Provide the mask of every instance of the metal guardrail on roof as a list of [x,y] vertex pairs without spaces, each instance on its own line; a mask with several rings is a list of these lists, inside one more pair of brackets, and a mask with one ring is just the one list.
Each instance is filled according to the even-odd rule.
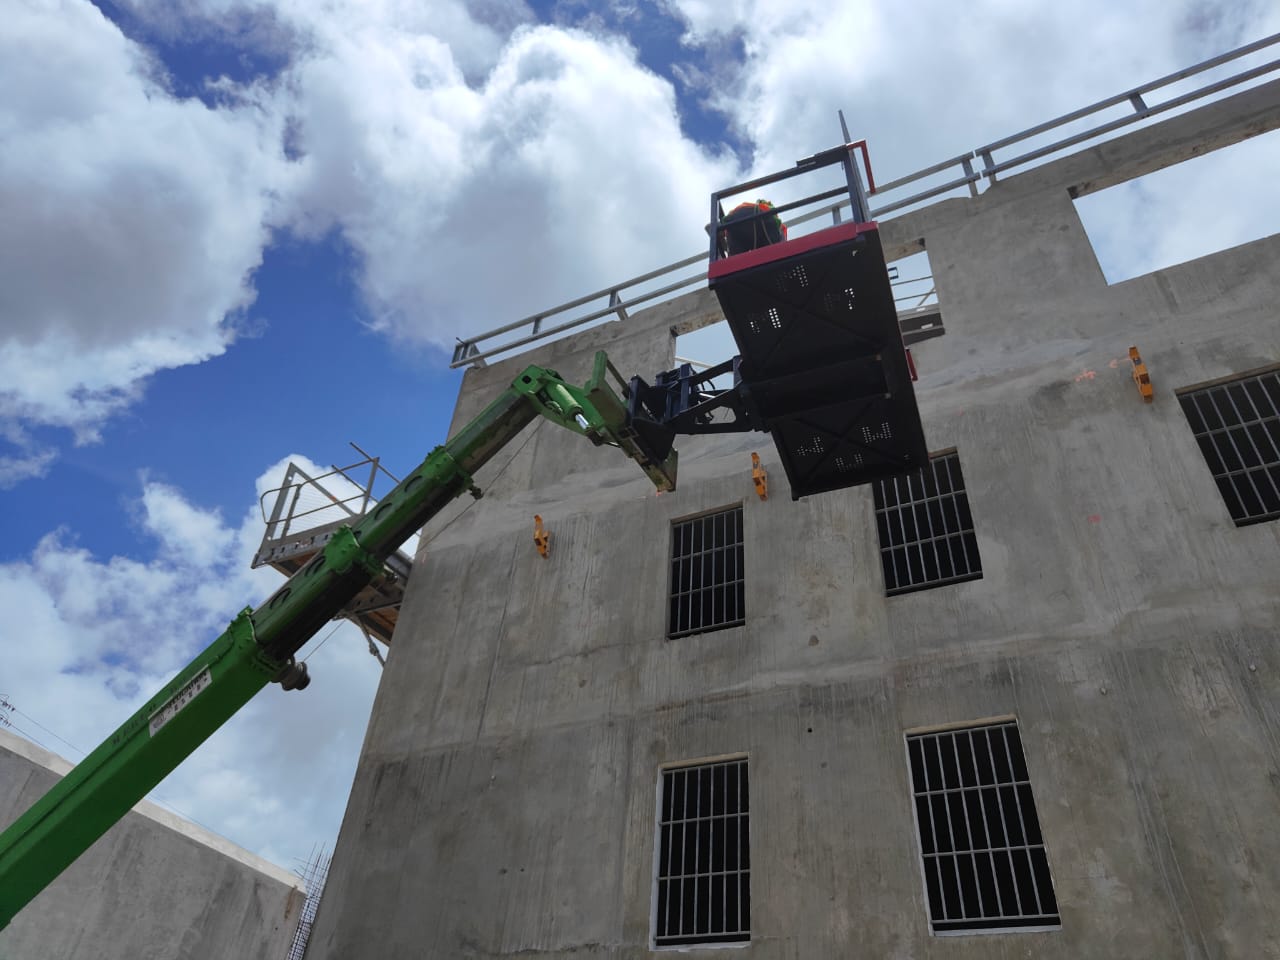
[[[995,183],[999,174],[1030,165],[1062,151],[1098,139],[1123,128],[1204,99],[1263,76],[1280,71],[1280,59],[1274,59],[1159,102],[1149,103],[1148,96],[1163,88],[1264,49],[1280,45],[1278,33],[1168,75],[892,181],[877,185],[873,201],[939,176],[952,174],[942,182],[929,184],[916,192],[872,207],[871,214],[875,219],[966,188],[971,196],[978,196],[980,182]],[[625,321],[628,310],[706,281],[705,269],[650,289],[642,289],[649,282],[668,277],[707,259],[705,250],[686,258],[464,340],[456,345],[450,367],[478,364],[489,358],[576,328],[612,314]],[[1029,141],[1127,103],[1133,112],[1029,149]],[[838,223],[848,200],[827,205],[787,221],[789,228],[826,216]],[[576,316],[566,315],[600,300],[606,304]],[[995,153],[1022,146],[1024,152],[998,159]],[[487,342],[524,329],[523,335],[484,346]]]

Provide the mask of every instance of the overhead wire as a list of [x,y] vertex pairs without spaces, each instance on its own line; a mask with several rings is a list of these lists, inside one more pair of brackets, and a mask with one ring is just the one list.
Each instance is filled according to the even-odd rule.
[[[0,703],[22,716],[43,731],[84,757],[88,752],[72,743],[6,698],[0,697]],[[182,810],[153,791],[147,798],[152,802],[189,821],[213,833],[219,832],[188,813]],[[29,732],[6,718],[0,718],[0,724],[16,731],[27,739],[53,754],[58,755],[58,751]]]
[[333,627],[329,632],[306,656],[302,658],[302,662],[304,662],[317,652],[334,634],[343,624],[343,620],[339,619],[335,623]]
[[33,724],[73,750],[83,755],[88,755],[86,751],[62,737],[57,733],[17,706],[4,698],[0,698],[0,701],[7,703],[10,708],[15,712],[28,720]]
[[40,746],[44,749],[52,753],[57,753],[51,747],[29,732],[8,720],[4,726],[17,732],[27,739]]

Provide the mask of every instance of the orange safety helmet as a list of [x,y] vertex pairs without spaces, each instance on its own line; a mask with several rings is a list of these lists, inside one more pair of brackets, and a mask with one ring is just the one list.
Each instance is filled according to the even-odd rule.
[[754,202],[742,202],[721,218],[720,244],[726,255],[731,256],[774,243],[783,242],[787,239],[787,228],[778,215],[761,217],[757,216],[772,210],[774,205],[770,201],[759,199]]

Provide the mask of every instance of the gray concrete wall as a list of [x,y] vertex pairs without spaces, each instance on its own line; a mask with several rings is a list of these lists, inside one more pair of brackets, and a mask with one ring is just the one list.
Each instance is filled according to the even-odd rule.
[[[1280,523],[1233,525],[1172,392],[1176,388],[1280,362],[1280,236],[1109,287],[1104,280],[1071,198],[1280,124],[1280,87],[1273,84],[1001,182],[976,199],[949,200],[883,224],[890,250],[928,249],[948,334],[916,347],[919,403],[931,449],[958,448],[981,549],[983,579],[887,599],[869,487],[791,502],[770,440],[751,436],[683,439],[679,491],[657,497],[633,464],[548,425],[535,428],[478,477],[487,498],[437,519],[424,539],[381,687],[308,957],[642,957],[650,953],[656,781],[662,764],[744,751],[751,767],[753,958],[1280,957],[1280,765]],[[904,747],[905,730],[1005,715],[1019,720],[1063,921],[1059,931],[939,938],[929,932]],[[670,522],[732,503],[744,504],[747,624],[676,641],[665,640]],[[621,369],[651,373],[670,364],[673,332],[717,317],[714,298],[702,292],[466,376],[455,428],[530,361],[581,379],[592,350],[604,344]],[[1156,385],[1155,403],[1144,406],[1130,377],[1126,348],[1138,344]],[[762,503],[751,492],[749,450],[771,467],[775,496]],[[535,511],[552,530],[551,559],[539,559],[530,540]]]
[[[299,921],[305,897],[298,877],[144,800],[26,907],[0,934],[0,959],[11,960],[284,960]],[[0,729],[0,830],[9,825],[71,769],[63,759]]]

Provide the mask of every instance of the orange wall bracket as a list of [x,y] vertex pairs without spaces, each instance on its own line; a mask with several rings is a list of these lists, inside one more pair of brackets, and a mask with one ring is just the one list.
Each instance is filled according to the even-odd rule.
[[1136,346],[1130,346],[1129,351],[1129,356],[1133,366],[1132,377],[1138,388],[1144,402],[1149,403],[1153,401],[1154,388],[1151,383],[1150,376]]
[[760,461],[758,453],[754,452],[751,454],[752,462],[752,478],[755,489],[758,496],[763,501],[768,499],[767,486],[767,473]]
[[549,552],[549,542],[550,536],[549,532],[543,525],[542,519],[540,515],[535,515],[534,542],[540,556],[547,559]]

